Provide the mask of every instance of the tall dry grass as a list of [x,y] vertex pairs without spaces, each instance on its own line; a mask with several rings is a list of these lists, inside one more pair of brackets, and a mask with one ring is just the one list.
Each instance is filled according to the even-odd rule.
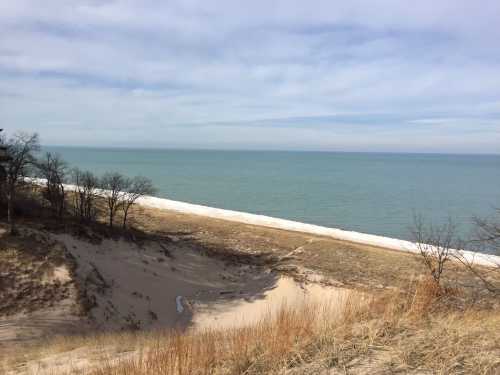
[[[448,305],[448,299],[458,291],[439,288],[433,281],[425,279],[414,283],[408,292],[393,291],[370,297],[354,292],[341,303],[328,303],[290,306],[285,304],[274,314],[269,314],[257,323],[245,327],[199,332],[167,332],[163,333],[106,335],[101,337],[59,340],[59,349],[74,348],[84,344],[86,348],[97,347],[103,355],[81,367],[53,369],[49,374],[72,373],[84,373],[94,375],[131,375],[240,374],[292,374],[315,373],[331,368],[350,373],[385,373],[393,371],[446,374],[456,373],[479,374],[497,374],[500,370],[500,314],[496,311],[470,309],[462,311]],[[120,348],[121,355],[110,347]],[[86,355],[84,350],[77,355]]]
[[[368,298],[359,294],[352,294],[341,306],[333,305],[283,306],[275,316],[268,316],[257,324],[244,328],[188,334],[176,333],[168,336],[141,350],[137,355],[121,362],[107,365],[93,371],[93,375],[133,375],[236,374],[260,374],[307,373],[333,367],[346,371],[366,370],[366,366],[373,366],[373,371],[412,370],[444,374],[459,373],[496,374],[500,369],[500,315],[492,311],[458,311],[447,307],[447,299],[457,291],[442,288],[429,278],[414,283],[410,293],[391,292]],[[496,326],[497,331],[491,329]]]
[[[274,315],[270,313],[257,323],[246,327],[190,333],[175,332],[169,335],[160,337],[129,359],[117,364],[107,364],[92,373],[96,375],[121,374],[174,374],[178,375],[191,374],[261,374],[299,366],[312,360],[319,350],[331,341],[326,333],[334,329],[334,322],[341,317],[342,313],[335,304],[315,304],[295,306],[284,304]],[[349,302],[350,307],[357,303],[365,303],[363,299],[357,299]]]

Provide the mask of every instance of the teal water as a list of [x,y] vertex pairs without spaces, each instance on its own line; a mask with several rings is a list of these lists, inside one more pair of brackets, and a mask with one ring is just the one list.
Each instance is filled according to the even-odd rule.
[[166,198],[211,206],[260,214],[327,226],[411,240],[409,229],[414,211],[438,224],[451,216],[458,223],[461,234],[466,235],[472,230],[472,216],[490,216],[495,206],[500,207],[500,155],[452,155],[308,152],[165,150],[74,148],[64,147],[45,147],[45,150],[59,152],[70,165],[90,170],[98,174],[116,170],[128,175],[143,175],[151,178],[158,189],[157,195]]

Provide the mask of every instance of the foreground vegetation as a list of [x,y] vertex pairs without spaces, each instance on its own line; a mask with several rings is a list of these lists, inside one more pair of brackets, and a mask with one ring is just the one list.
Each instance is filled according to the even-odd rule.
[[500,314],[492,312],[469,311],[453,311],[446,307],[445,297],[440,294],[431,280],[424,280],[416,284],[412,294],[400,295],[395,293],[372,297],[367,301],[360,296],[351,298],[339,316],[334,306],[306,306],[284,307],[277,315],[248,328],[192,334],[172,334],[140,346],[137,355],[118,363],[111,363],[96,369],[92,373],[96,375],[125,374],[143,375],[162,374],[209,374],[318,373],[322,370],[336,369],[340,372],[429,372],[442,374],[457,373],[492,374],[500,370],[500,331],[490,334],[500,323]]
[[[82,337],[63,337],[52,339],[41,346],[26,350],[21,357],[5,359],[4,364],[27,363],[23,369],[28,373],[51,374],[84,372],[91,375],[222,374],[287,374],[342,373],[371,373],[496,374],[500,369],[500,330],[500,314],[496,311],[470,308],[465,310],[455,309],[449,302],[458,291],[449,291],[445,296],[431,279],[423,279],[411,285],[408,292],[388,292],[373,296],[354,294],[342,305],[283,306],[277,314],[268,316],[258,323],[244,328],[217,330],[196,333],[179,332],[122,333]],[[49,358],[60,366],[44,369],[43,358]]]

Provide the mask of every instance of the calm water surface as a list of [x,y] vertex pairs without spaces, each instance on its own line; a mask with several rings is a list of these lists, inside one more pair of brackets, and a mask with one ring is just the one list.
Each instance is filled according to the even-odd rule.
[[452,216],[459,225],[462,234],[467,234],[472,229],[471,220],[472,215],[487,216],[492,214],[494,206],[500,206],[500,155],[479,156],[453,155],[306,152],[162,150],[45,147],[45,150],[58,152],[73,166],[88,169],[98,174],[114,169],[129,175],[142,175],[152,178],[159,191],[157,195],[171,199],[295,220],[310,223],[411,240],[409,230],[414,210],[437,223]]

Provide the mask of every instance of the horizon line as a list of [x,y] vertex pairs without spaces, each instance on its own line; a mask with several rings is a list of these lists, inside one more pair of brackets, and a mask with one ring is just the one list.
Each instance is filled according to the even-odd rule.
[[41,147],[79,148],[84,149],[95,149],[102,150],[111,149],[116,150],[171,151],[209,151],[232,152],[292,152],[315,153],[341,153],[364,154],[397,154],[420,155],[449,155],[486,156],[500,156],[500,152],[496,153],[486,152],[487,153],[475,152],[446,152],[424,151],[369,151],[339,150],[317,149],[293,149],[271,148],[222,148],[200,147],[176,146],[119,146],[113,145],[109,146],[95,145],[73,145],[51,144],[42,144]]

